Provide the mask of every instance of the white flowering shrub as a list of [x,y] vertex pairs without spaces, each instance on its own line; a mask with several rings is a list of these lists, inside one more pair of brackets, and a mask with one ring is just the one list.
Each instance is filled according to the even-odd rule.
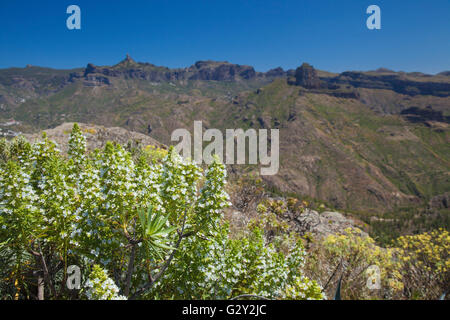
[[[222,223],[222,210],[230,204],[226,190],[226,168],[217,160],[204,171],[193,162],[183,159],[171,148],[162,161],[149,161],[147,152],[137,159],[119,145],[108,142],[104,149],[87,154],[86,141],[79,127],[75,124],[69,140],[68,154],[64,155],[58,150],[57,145],[43,136],[42,141],[31,144],[22,139],[0,143],[0,259],[2,263],[1,298],[44,298],[55,299],[87,297],[91,299],[144,298],[227,298],[241,293],[258,294],[273,298],[321,298],[320,288],[316,284],[300,275],[305,251],[295,244],[287,254],[272,244],[265,243],[262,233],[258,228],[251,229],[247,237],[240,239],[231,239],[227,225]],[[83,274],[81,293],[70,291],[66,285],[69,275],[67,271],[70,265],[79,265]]]
[[262,230],[254,226],[247,237],[233,239],[229,237],[229,229],[227,224],[223,224],[218,231],[211,232],[206,236],[189,237],[177,252],[175,260],[163,277],[155,286],[150,294],[164,298],[187,299],[227,299],[244,294],[258,295],[273,299],[323,299],[322,289],[318,284],[302,275],[302,269],[304,264],[305,252],[300,242],[292,244],[288,254],[284,254],[273,244],[267,244]]
[[91,273],[85,285],[85,289],[83,291],[85,297],[90,300],[126,300],[126,297],[119,295],[119,289],[111,278],[109,277],[107,272],[98,265],[94,265]]
[[274,243],[267,243],[260,225],[254,224],[250,225],[246,236],[235,239],[230,237],[229,227],[227,223],[222,223],[222,209],[228,205],[228,196],[224,190],[226,182],[226,173],[225,166],[216,160],[206,172],[206,182],[202,189],[202,194],[198,202],[198,213],[195,215],[198,225],[207,226],[193,236],[186,239],[176,253],[174,261],[162,278],[148,295],[163,298],[190,299],[226,299],[245,294],[251,294],[276,299],[324,299],[321,288],[316,282],[302,276],[302,269],[304,265],[305,252],[300,241],[296,241],[295,237],[287,237],[290,244],[288,254],[281,251],[281,246]]

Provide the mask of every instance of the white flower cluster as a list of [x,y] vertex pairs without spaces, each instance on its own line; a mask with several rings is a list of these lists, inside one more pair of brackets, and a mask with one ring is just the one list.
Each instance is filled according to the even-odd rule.
[[119,295],[119,289],[114,282],[108,275],[107,271],[103,269],[97,265],[94,265],[93,270],[89,276],[89,278],[85,283],[83,292],[87,299],[92,300],[127,300],[126,296]]
[[86,138],[85,138],[77,124],[75,124],[69,139],[69,145],[68,154],[69,158],[73,160],[75,165],[79,166],[83,164],[86,158],[85,159],[86,147]]
[[173,149],[172,149],[163,161],[163,165],[160,171],[160,179],[162,204],[166,211],[172,215],[178,217],[182,217],[185,210],[193,205],[197,200],[197,181],[202,177],[200,168],[192,162],[184,159]]
[[[30,184],[31,179],[30,174],[24,171],[24,170],[13,163],[9,163],[6,169],[0,168],[0,220],[3,230],[8,226],[10,232],[14,232],[14,230],[21,228],[26,221],[28,217],[40,213],[37,204],[39,198],[35,191]],[[36,221],[38,227],[40,226],[40,222]]]
[[241,293],[255,294],[275,299],[324,299],[320,286],[313,281],[302,275],[305,251],[301,246],[293,246],[287,255],[280,252],[272,245],[265,243],[263,233],[259,230],[254,230],[252,235],[247,238],[239,239],[230,239],[228,227],[224,226],[208,240],[198,237],[188,238],[180,249],[175,262],[169,269],[159,284],[154,288],[155,292],[165,292],[175,294],[175,298],[186,299],[228,299]]
[[[129,242],[124,233],[124,228],[136,236],[140,229],[135,223],[139,210],[149,208],[169,217],[167,227],[179,227],[185,212],[190,212],[185,225],[193,230],[204,229],[206,221],[217,225],[223,208],[229,204],[229,197],[224,190],[226,174],[225,167],[217,162],[212,165],[203,177],[201,168],[194,163],[183,159],[175,151],[170,151],[161,164],[153,163],[134,162],[132,156],[119,145],[107,143],[103,151],[98,150],[86,157],[86,141],[78,127],[74,126],[69,142],[68,158],[62,155],[56,144],[45,138],[23,149],[18,155],[16,160],[0,163],[0,226],[0,242],[7,239],[20,250],[25,250],[32,241],[37,240],[55,250],[55,256],[78,259],[87,265],[98,263],[109,270],[121,268],[124,255],[128,254]],[[148,260],[148,246],[143,245],[138,248],[136,261],[146,261],[136,268],[134,280],[146,281],[147,270],[159,265],[159,261]],[[177,238],[177,232],[167,235],[170,240]],[[202,190],[197,188],[206,177]]]
[[[182,241],[171,264],[162,277],[152,288],[152,293],[160,297],[191,298],[215,298],[226,299],[238,293],[250,293],[275,298],[319,298],[323,297],[317,284],[303,276],[301,270],[304,263],[304,249],[300,246],[291,248],[289,255],[282,253],[274,245],[265,243],[263,232],[256,228],[241,239],[230,239],[228,226],[223,223],[223,209],[231,204],[226,189],[226,168],[217,158],[202,175],[202,169],[194,163],[183,159],[172,149],[161,163],[134,162],[131,154],[118,145],[107,143],[104,150],[94,152],[92,156],[86,157],[86,141],[78,127],[74,126],[69,142],[69,159],[62,156],[55,143],[45,139],[22,151],[17,160],[0,164],[0,243],[6,239],[20,251],[35,240],[53,249],[56,256],[79,260],[86,264],[94,266],[84,291],[87,299],[123,299],[117,286],[109,277],[106,270],[123,270],[123,262],[130,251],[130,243],[126,233],[146,239],[145,228],[137,223],[141,209],[151,209],[168,218],[163,221],[170,230],[166,236],[169,244],[175,242],[178,236],[176,231],[183,222],[184,214],[188,213],[185,226],[192,235]],[[148,271],[155,272],[161,261],[155,261],[147,239],[137,246],[133,284],[140,286],[148,280]]]
[[218,224],[222,216],[221,215],[223,209],[231,205],[229,194],[225,191],[226,179],[226,167],[216,158],[215,160],[206,171],[206,181],[201,190],[201,195],[198,202],[197,224],[209,223],[213,227]]

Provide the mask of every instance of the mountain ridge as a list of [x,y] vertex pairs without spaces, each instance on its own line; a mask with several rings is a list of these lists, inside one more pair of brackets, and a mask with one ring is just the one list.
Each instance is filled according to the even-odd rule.
[[[22,91],[40,94],[51,94],[73,83],[82,82],[84,86],[111,86],[115,79],[138,79],[150,82],[161,83],[196,81],[209,81],[236,82],[242,84],[252,83],[251,87],[263,86],[278,78],[295,79],[299,71],[309,65],[305,64],[295,70],[278,67],[265,72],[257,72],[253,67],[246,65],[233,64],[226,61],[198,61],[189,67],[172,69],[147,63],[136,62],[128,54],[125,59],[112,66],[97,66],[89,62],[85,68],[62,70],[30,66],[23,68],[16,68],[0,69],[0,106],[7,104],[16,105],[23,101],[17,97]],[[410,96],[425,95],[444,97],[450,96],[450,74],[445,71],[435,75],[429,75],[418,72],[409,73],[392,71],[384,68],[380,68],[374,71],[348,71],[336,74],[311,68],[317,76],[317,82],[314,89],[320,89],[324,92],[334,95],[358,98],[353,89],[358,88],[388,90]],[[16,88],[16,92],[8,88]]]
[[[419,74],[403,74],[384,69],[357,74],[353,73],[330,74],[305,64],[295,70],[285,71],[281,68],[262,75],[250,67],[221,62],[204,61],[185,69],[170,69],[136,62],[129,57],[114,66],[100,67],[90,65],[83,69],[67,72],[31,67],[18,70],[0,70],[0,126],[8,135],[12,132],[34,132],[55,127],[66,122],[91,123],[108,127],[120,127],[147,135],[166,145],[171,144],[170,137],[174,129],[185,128],[192,132],[194,120],[201,120],[205,128],[255,128],[280,129],[280,171],[278,175],[266,178],[268,185],[278,192],[299,194],[324,201],[334,208],[363,215],[378,215],[405,210],[439,213],[449,209],[445,207],[428,211],[428,205],[432,199],[446,199],[445,194],[450,188],[450,97],[446,92],[450,77],[443,75],[429,77]],[[249,166],[229,168],[236,173],[257,170]]]

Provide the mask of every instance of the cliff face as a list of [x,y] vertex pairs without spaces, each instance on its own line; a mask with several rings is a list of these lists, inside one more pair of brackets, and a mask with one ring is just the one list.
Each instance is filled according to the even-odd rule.
[[320,89],[325,90],[321,93],[328,93],[336,96],[343,97],[357,98],[357,95],[347,94],[342,92],[342,88],[351,89],[365,88],[370,89],[387,90],[402,94],[411,96],[424,95],[428,95],[442,97],[446,97],[450,96],[450,82],[448,78],[448,72],[441,73],[436,76],[432,76],[419,73],[410,73],[396,72],[385,69],[379,69],[375,71],[367,72],[344,72],[334,77],[323,77],[319,78],[317,71],[310,65],[305,63],[295,70],[295,79],[290,79],[289,83],[309,89],[316,90]]
[[204,80],[227,81],[231,81],[240,79],[244,79],[248,80],[256,77],[256,73],[253,67],[248,66],[244,66],[223,62],[203,61],[199,61],[195,63],[195,65],[190,67],[186,75],[188,80]]
[[433,110],[432,106],[428,106],[425,108],[413,107],[403,110],[400,114],[404,116],[408,120],[412,122],[420,122],[424,123],[428,121],[432,121],[450,123],[450,116],[444,116],[442,111]]
[[321,86],[321,82],[317,74],[316,70],[310,65],[306,63],[303,63],[300,67],[296,69],[295,76],[295,84],[303,87],[309,89],[319,89]]
[[443,97],[447,97],[450,96],[450,82],[439,82],[435,79],[430,79],[430,76],[417,74],[388,73],[384,74],[375,72],[371,73],[355,72],[344,72],[337,77],[329,80],[330,83],[335,84],[339,84],[350,85],[357,88],[363,88],[378,89],[391,90],[395,92],[412,96],[419,95],[431,95]]
[[[146,63],[137,63],[128,56],[127,58],[118,64],[112,67],[98,67],[92,64],[88,64],[82,75],[73,75],[74,78],[87,78],[95,74],[111,77],[120,77],[126,79],[139,79],[156,82],[178,81],[182,80],[227,81],[234,81],[255,79],[258,76],[253,67],[249,66],[227,63],[229,62],[201,61],[197,62],[189,68],[179,69],[171,69],[163,67],[158,67],[152,64]],[[261,73],[259,76],[263,76]]]

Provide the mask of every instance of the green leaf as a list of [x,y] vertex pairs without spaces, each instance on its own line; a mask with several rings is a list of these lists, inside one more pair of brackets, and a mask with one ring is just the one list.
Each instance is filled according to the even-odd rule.
[[138,215],[142,229],[143,230],[145,230],[146,222],[146,216],[144,210],[139,210],[138,213]]

